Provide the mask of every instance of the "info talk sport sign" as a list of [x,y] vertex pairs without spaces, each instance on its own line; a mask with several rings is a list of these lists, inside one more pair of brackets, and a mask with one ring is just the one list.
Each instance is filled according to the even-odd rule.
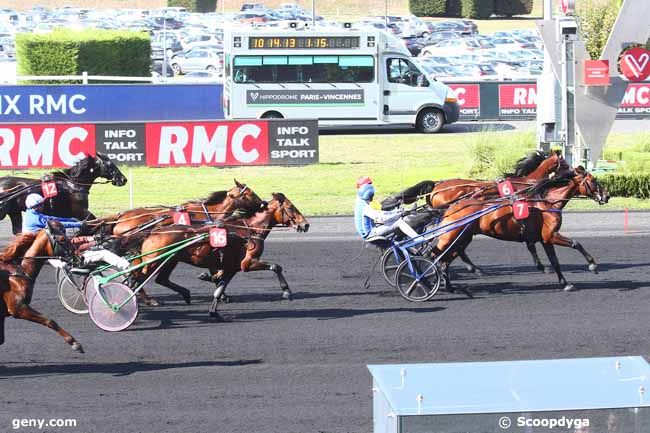
[[319,155],[317,120],[291,120],[271,119],[243,121],[118,123],[104,124],[0,124],[0,169],[33,168],[55,168],[71,166],[81,157],[101,152],[119,164],[142,165],[153,167],[270,165],[300,165],[317,163]]

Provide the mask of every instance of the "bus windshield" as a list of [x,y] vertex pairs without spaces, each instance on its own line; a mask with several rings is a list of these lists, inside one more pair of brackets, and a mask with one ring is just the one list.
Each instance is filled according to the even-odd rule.
[[373,56],[369,55],[284,55],[275,55],[271,56],[238,56],[234,57],[233,82],[238,83],[366,83],[373,82],[375,77],[375,64]]

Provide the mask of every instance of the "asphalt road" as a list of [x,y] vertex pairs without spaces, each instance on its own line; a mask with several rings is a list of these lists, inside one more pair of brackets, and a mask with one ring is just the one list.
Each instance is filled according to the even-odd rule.
[[6,344],[0,347],[0,431],[38,432],[36,428],[11,429],[13,419],[77,419],[77,427],[40,430],[58,432],[153,432],[294,433],[317,432],[370,432],[372,427],[371,380],[366,364],[527,359],[630,355],[650,356],[648,317],[650,310],[650,265],[648,241],[650,214],[632,213],[628,234],[622,232],[622,214],[567,214],[565,232],[579,239],[601,264],[598,276],[588,272],[581,256],[571,249],[558,251],[567,278],[581,290],[566,294],[559,289],[555,276],[535,272],[524,246],[477,238],[467,252],[488,274],[479,279],[457,268],[456,281],[476,293],[473,300],[440,292],[431,302],[416,304],[403,300],[376,275],[367,291],[361,285],[376,253],[370,249],[357,261],[360,245],[347,218],[313,219],[310,234],[272,233],[265,257],[282,264],[295,295],[294,301],[282,301],[278,283],[270,272],[236,276],[229,290],[235,301],[221,310],[232,322],[215,324],[205,320],[211,294],[211,286],[194,278],[198,271],[183,265],[173,277],[193,290],[194,304],[186,305],[168,290],[154,285],[149,291],[167,303],[159,308],[142,307],[138,321],[127,331],[107,334],[94,326],[88,317],[72,316],[57,302],[51,269],[45,269],[38,282],[32,305],[56,320],[84,344],[86,354],[75,354],[54,332],[32,323],[8,319]]

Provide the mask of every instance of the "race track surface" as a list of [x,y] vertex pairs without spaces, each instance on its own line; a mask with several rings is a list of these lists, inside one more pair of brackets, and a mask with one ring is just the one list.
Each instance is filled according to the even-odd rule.
[[276,278],[269,272],[236,276],[229,289],[235,301],[221,308],[229,323],[211,323],[206,319],[212,288],[195,278],[199,270],[182,265],[172,278],[192,289],[194,300],[189,306],[167,289],[154,285],[149,290],[166,304],[159,308],[142,307],[137,322],[124,333],[106,333],[95,327],[87,316],[79,317],[65,311],[57,299],[51,268],[45,268],[39,279],[32,305],[60,323],[84,345],[86,354],[74,354],[56,333],[33,323],[7,319],[7,341],[0,349],[0,431],[37,432],[35,428],[12,429],[12,419],[37,418],[76,418],[78,427],[49,429],[54,432],[239,433],[371,432],[372,428],[371,381],[366,364],[559,358],[628,355],[650,356],[650,262],[647,232],[649,214],[632,214],[631,233],[623,234],[620,214],[567,214],[566,233],[576,237],[600,264],[598,276],[589,272],[579,252],[560,248],[558,252],[567,278],[581,290],[569,294],[560,290],[555,276],[535,271],[524,245],[477,238],[467,252],[488,274],[478,279],[456,265],[456,281],[472,290],[476,299],[440,292],[432,301],[420,304],[408,303],[387,287],[377,272],[367,290],[361,285],[377,253],[370,248],[356,261],[361,245],[352,232],[350,218],[312,220],[313,233],[303,234],[273,232],[264,257],[282,264],[294,293],[294,301],[283,301]]

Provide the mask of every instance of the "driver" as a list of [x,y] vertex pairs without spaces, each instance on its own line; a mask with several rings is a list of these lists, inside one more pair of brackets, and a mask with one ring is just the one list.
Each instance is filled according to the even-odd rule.
[[[57,221],[65,228],[72,228],[77,229],[82,228],[83,222],[74,218],[67,218],[59,217],[43,214],[44,199],[40,194],[32,193],[26,197],[25,204],[27,208],[26,215],[23,225],[23,232],[29,232],[33,233],[45,228],[47,225],[48,221]],[[129,261],[108,250],[104,249],[97,244],[97,240],[91,236],[81,236],[71,238],[70,242],[75,249],[75,252],[80,254],[83,259],[84,263],[93,263],[102,261],[121,269],[127,269],[130,265]],[[58,262],[50,262],[56,266]]]
[[418,233],[407,223],[402,219],[402,209],[390,211],[382,211],[374,209],[370,204],[373,200],[375,191],[372,181],[369,177],[363,176],[357,180],[358,189],[355,210],[355,226],[358,233],[365,239],[369,239],[375,237],[384,237],[394,233],[398,227],[401,232],[410,238],[417,237]]

